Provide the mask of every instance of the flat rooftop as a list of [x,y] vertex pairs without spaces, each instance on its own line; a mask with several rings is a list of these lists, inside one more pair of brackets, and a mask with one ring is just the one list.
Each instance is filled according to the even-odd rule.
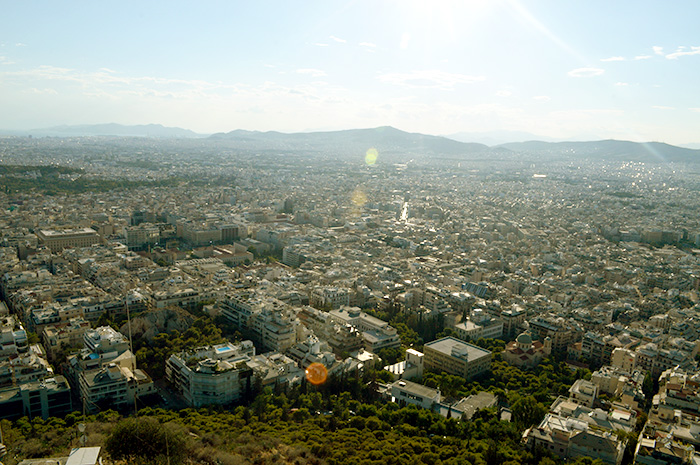
[[435,398],[436,396],[440,396],[440,391],[420,384],[405,380],[398,380],[391,384],[392,388],[396,388],[400,390],[426,398]]
[[450,336],[424,344],[424,348],[429,348],[447,355],[468,360],[473,360],[487,356],[491,356],[491,352],[472,344],[467,343]]
[[40,233],[45,237],[58,237],[76,235],[86,235],[84,234],[94,235],[98,233],[94,230],[86,227],[87,228],[81,228],[58,230],[40,230]]

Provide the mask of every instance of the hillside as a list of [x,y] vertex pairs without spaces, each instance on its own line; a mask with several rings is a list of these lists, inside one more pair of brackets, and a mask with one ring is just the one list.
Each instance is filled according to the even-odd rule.
[[471,156],[490,153],[495,151],[484,144],[460,142],[443,137],[405,132],[392,127],[381,127],[369,129],[359,129],[325,132],[297,133],[264,132],[237,130],[226,133],[213,134],[208,139],[235,143],[236,148],[250,150],[302,151],[344,155],[349,154],[363,153],[370,148],[376,148],[380,153],[388,155],[405,154],[426,155]]
[[574,159],[587,158],[612,161],[657,162],[700,163],[700,151],[657,142],[640,143],[627,141],[611,140],[603,140],[588,142],[554,142],[533,141],[503,144],[499,147],[523,154],[555,154],[561,157]]

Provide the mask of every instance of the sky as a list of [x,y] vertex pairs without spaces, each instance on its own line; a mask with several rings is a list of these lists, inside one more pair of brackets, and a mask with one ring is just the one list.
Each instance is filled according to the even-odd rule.
[[545,137],[580,140],[615,139],[683,144],[700,142],[700,2],[523,0],[216,1],[34,1],[0,0],[0,129],[21,130],[67,125],[113,123],[176,126],[202,133],[227,132],[235,129],[292,132],[393,126],[406,131],[430,134],[476,133],[494,131],[522,131]]

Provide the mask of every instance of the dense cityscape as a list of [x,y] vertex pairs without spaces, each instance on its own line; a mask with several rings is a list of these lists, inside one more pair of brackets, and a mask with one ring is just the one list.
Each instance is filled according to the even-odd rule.
[[5,464],[38,464],[40,458],[57,457],[60,463],[169,463],[572,463],[700,463],[700,372],[697,364],[700,347],[700,172],[697,164],[619,156],[563,154],[555,147],[528,151],[471,147],[468,153],[402,146],[406,132],[383,130],[389,141],[344,140],[328,152],[290,145],[267,150],[219,137],[203,139],[165,139],[122,137],[7,137],[0,139],[0,350],[0,415]]

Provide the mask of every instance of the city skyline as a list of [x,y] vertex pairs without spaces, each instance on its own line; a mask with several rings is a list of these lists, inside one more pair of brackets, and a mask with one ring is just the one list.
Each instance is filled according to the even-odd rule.
[[6,14],[0,21],[0,102],[5,110],[0,117],[0,129],[23,130],[60,125],[115,123],[129,125],[154,123],[185,128],[201,133],[225,132],[236,129],[291,132],[321,131],[390,125],[411,132],[438,134],[519,131],[559,139],[617,139],[666,142],[677,145],[700,142],[695,130],[700,123],[700,97],[694,92],[700,64],[700,48],[692,24],[699,7],[691,2],[678,2],[674,11],[650,2],[636,3],[633,11],[625,4],[497,1],[443,2],[306,2],[302,5],[277,2],[261,4],[210,2],[205,7],[186,3],[74,3],[58,5],[49,2],[5,3]]

